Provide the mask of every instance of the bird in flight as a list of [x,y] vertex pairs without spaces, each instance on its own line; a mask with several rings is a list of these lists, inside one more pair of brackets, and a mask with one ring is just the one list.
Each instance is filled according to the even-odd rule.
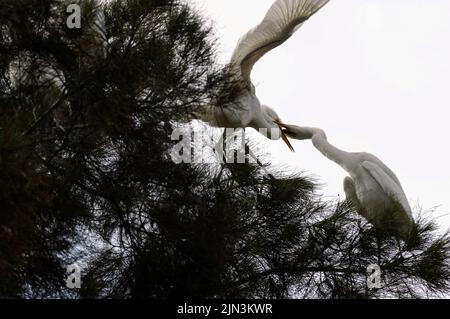
[[251,127],[271,139],[275,140],[281,137],[292,151],[294,150],[288,139],[281,129],[278,123],[282,122],[275,110],[266,105],[260,103],[256,95],[255,88],[251,80],[251,72],[254,65],[259,60],[267,53],[285,42],[313,15],[329,2],[329,0],[277,0],[273,4],[260,24],[246,33],[239,41],[232,56],[229,66],[232,79],[242,84],[236,97],[232,103],[222,107],[209,106],[199,114],[199,118],[213,126],[228,128],[242,128]]

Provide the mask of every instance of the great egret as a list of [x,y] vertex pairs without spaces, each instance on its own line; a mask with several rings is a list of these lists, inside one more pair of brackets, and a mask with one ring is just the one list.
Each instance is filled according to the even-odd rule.
[[350,176],[344,179],[344,189],[347,199],[354,207],[358,212],[376,227],[387,227],[402,239],[408,238],[412,228],[413,220],[410,206],[400,182],[394,172],[375,156],[366,152],[359,153],[355,153],[343,151],[330,144],[327,139],[325,132],[319,128],[301,127],[290,125],[280,124],[285,134],[292,138],[302,140],[311,139],[314,146],[325,156],[339,165],[347,171]]
[[328,0],[276,0],[260,24],[251,30],[240,39],[232,56],[230,64],[230,72],[232,79],[243,83],[243,89],[234,102],[222,108],[210,106],[199,115],[200,119],[216,127],[235,128],[242,128],[251,127],[264,134],[271,139],[277,139],[281,137],[293,152],[293,149],[287,138],[281,130],[277,123],[282,121],[276,112],[268,106],[262,105],[256,95],[254,86],[251,81],[251,71],[256,62],[268,52],[282,44],[294,34],[302,25],[308,19],[330,1]]

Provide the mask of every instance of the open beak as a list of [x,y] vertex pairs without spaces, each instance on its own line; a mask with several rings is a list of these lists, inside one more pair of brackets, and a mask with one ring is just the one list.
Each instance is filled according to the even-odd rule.
[[279,122],[275,122],[278,126],[279,127],[282,140],[283,140],[292,152],[296,152],[295,151],[289,140],[287,136],[284,132],[283,130],[284,124],[283,124]]

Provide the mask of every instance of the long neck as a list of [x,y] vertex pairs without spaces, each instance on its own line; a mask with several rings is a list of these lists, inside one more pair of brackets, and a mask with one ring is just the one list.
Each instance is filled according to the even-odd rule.
[[350,161],[352,157],[352,154],[341,150],[329,143],[325,136],[321,134],[315,134],[312,138],[312,143],[324,156],[333,161],[345,169],[348,170],[350,166]]
[[315,135],[319,136],[319,135],[326,139],[325,134],[322,129],[312,127],[308,127],[302,126],[304,127],[294,126],[290,126],[289,129],[291,130],[291,134],[294,133],[293,135],[290,135],[294,138],[300,140],[308,140],[312,139]]

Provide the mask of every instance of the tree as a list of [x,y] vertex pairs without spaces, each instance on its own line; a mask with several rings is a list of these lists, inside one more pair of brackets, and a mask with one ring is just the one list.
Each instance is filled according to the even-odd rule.
[[[0,3],[0,170],[0,297],[71,297],[160,298],[193,297],[265,297],[269,298],[312,297],[330,298],[395,296],[412,297],[449,292],[449,235],[438,236],[436,226],[430,222],[418,220],[416,234],[406,243],[395,239],[368,224],[344,203],[325,203],[317,196],[315,182],[304,175],[267,174],[266,169],[277,170],[260,163],[197,165],[173,163],[169,151],[178,142],[171,139],[174,124],[188,120],[207,102],[223,108],[232,100],[236,83],[228,83],[225,69],[215,64],[213,31],[198,14],[181,1],[159,0],[116,0],[100,5],[93,1],[79,1],[82,11],[82,29],[70,29],[65,26],[67,1],[5,0]],[[65,288],[65,266],[76,261],[84,266],[82,288],[76,293]],[[384,288],[370,291],[366,284],[367,267],[375,263],[382,269]],[[99,12],[104,13],[106,29],[98,31],[96,24]]]

